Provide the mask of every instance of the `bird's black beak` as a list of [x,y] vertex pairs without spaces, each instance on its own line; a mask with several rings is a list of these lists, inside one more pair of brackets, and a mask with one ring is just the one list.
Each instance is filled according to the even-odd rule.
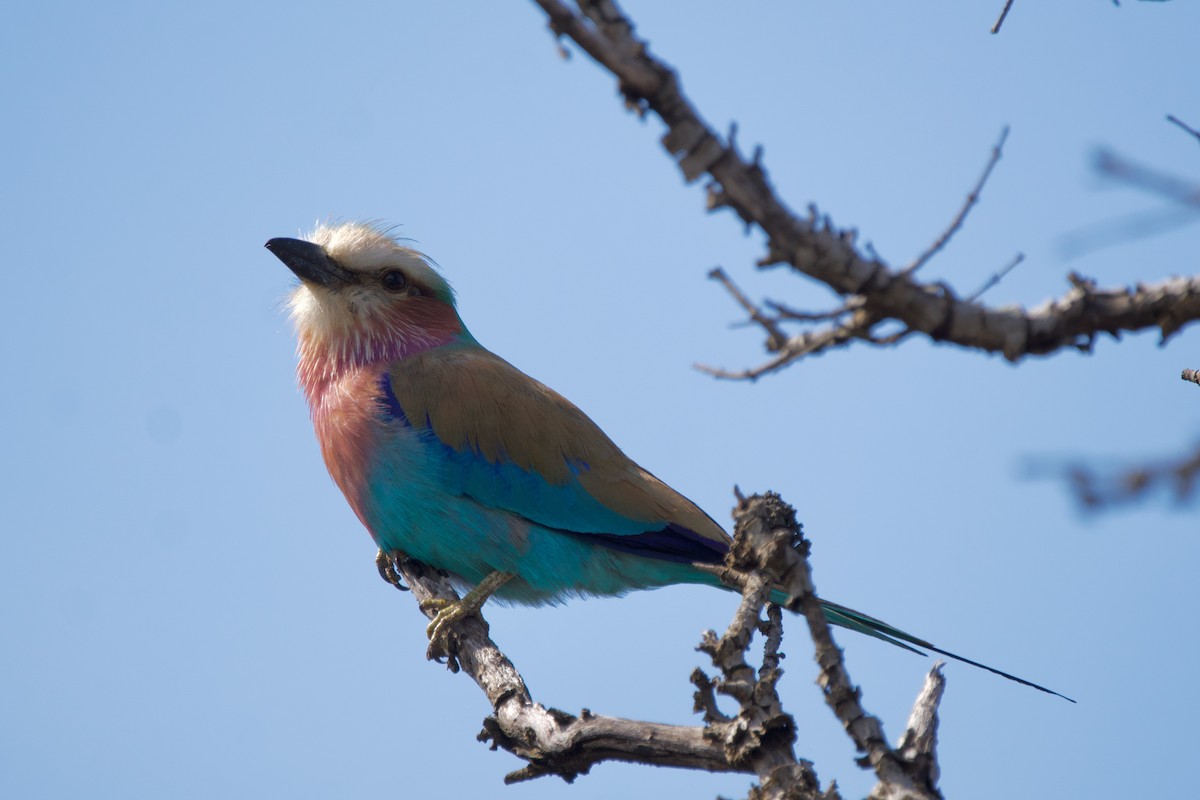
[[264,246],[277,257],[303,281],[332,289],[343,287],[353,282],[355,277],[353,273],[333,261],[321,246],[307,241],[289,238],[272,238]]

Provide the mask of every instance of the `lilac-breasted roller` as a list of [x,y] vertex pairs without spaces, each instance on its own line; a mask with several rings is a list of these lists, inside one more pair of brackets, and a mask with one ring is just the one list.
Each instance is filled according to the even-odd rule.
[[[444,634],[446,623],[476,611],[490,594],[520,603],[540,604],[575,595],[611,595],[677,583],[720,585],[712,573],[696,566],[722,562],[732,540],[719,524],[686,498],[632,461],[575,405],[481,346],[464,325],[449,285],[424,257],[373,225],[348,223],[318,227],[307,240],[275,238],[265,245],[301,279],[289,302],[298,333],[298,373],[328,471],[383,552],[399,551],[475,587],[461,602],[442,609],[429,627],[431,639]],[[829,622],[911,649],[926,648],[1045,691],[1051,690],[937,648],[882,621],[828,601],[821,601]]]

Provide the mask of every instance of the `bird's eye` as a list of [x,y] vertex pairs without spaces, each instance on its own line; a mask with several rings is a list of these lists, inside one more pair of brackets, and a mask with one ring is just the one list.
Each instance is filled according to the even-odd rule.
[[382,283],[385,288],[390,291],[400,291],[405,289],[408,284],[406,276],[400,270],[390,270],[382,275]]

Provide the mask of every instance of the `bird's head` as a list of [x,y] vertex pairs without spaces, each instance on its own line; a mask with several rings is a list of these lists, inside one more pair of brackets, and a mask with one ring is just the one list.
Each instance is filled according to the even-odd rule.
[[307,382],[332,378],[349,368],[402,358],[446,343],[466,333],[456,311],[452,289],[421,253],[404,246],[379,227],[358,222],[318,226],[306,239],[272,238],[265,246],[301,279],[290,297],[291,316],[298,330],[301,378]]

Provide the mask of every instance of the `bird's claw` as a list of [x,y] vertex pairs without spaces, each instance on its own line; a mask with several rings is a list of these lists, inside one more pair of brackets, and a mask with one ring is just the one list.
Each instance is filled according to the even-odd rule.
[[381,577],[388,583],[394,586],[401,591],[410,591],[408,587],[404,585],[400,576],[395,568],[396,559],[403,555],[398,551],[393,551],[388,553],[381,549],[379,549],[375,560],[377,568]]
[[489,575],[462,598],[453,601],[439,598],[430,598],[420,603],[421,610],[427,614],[436,611],[426,630],[430,643],[427,656],[434,660],[440,655],[452,655],[450,640],[451,627],[456,623],[471,616],[478,616],[486,631],[487,623],[478,612],[494,591],[514,577],[512,573],[497,571]]
[[477,615],[482,603],[470,603],[466,599],[454,601],[437,598],[431,598],[421,603],[420,608],[424,613],[436,612],[425,630],[430,643],[427,655],[432,659],[451,654],[451,644],[450,640],[451,628],[454,624],[472,615]]

